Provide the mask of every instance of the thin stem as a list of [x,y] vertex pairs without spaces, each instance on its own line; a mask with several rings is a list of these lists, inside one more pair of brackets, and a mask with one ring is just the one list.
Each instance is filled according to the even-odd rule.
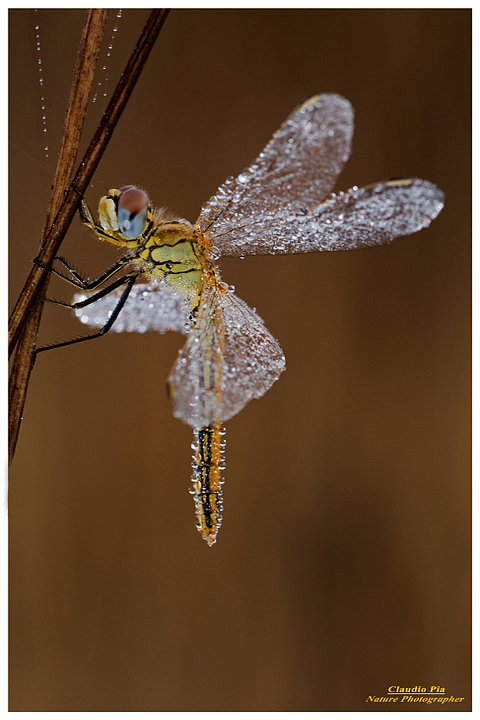
[[33,267],[11,317],[9,328],[9,343],[11,350],[18,343],[10,380],[9,457],[11,463],[15,451],[30,375],[33,365],[36,338],[40,321],[44,295],[48,281],[48,270],[73,219],[80,196],[84,193],[102,156],[168,13],[165,9],[152,11],[95,134],[80,164],[73,180],[68,187],[77,153],[86,107],[93,80],[93,75],[103,34],[105,10],[98,9],[89,11],[81,42],[63,137],[61,155],[58,162],[53,191],[45,223],[42,241],[37,260],[39,264]]

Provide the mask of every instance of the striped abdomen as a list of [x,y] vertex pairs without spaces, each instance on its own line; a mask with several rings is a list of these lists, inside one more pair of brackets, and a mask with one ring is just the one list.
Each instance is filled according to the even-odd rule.
[[222,517],[221,513],[223,508],[222,499],[222,487],[223,481],[221,475],[223,469],[224,449],[223,432],[221,424],[217,424],[194,431],[193,456],[192,466],[193,470],[193,487],[191,491],[194,497],[196,514],[196,526],[210,547],[216,540],[216,536],[221,525]]

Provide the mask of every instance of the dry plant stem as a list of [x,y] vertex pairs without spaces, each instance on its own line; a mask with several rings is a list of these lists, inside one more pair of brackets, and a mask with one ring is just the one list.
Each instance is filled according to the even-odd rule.
[[107,9],[93,9],[88,12],[79,49],[77,61],[72,82],[70,99],[64,126],[63,136],[53,184],[52,193],[42,234],[42,240],[47,237],[53,219],[60,209],[64,196],[72,177],[80,143],[84,121],[92,88],[97,60],[99,55],[108,13]]
[[[47,211],[39,251],[40,255],[45,253],[45,246],[52,220],[60,209],[65,191],[71,181],[78,152],[82,129],[95,72],[96,63],[101,47],[107,15],[107,10],[95,9],[88,12],[79,48],[64,127],[61,147],[57,163],[50,201]],[[14,342],[19,337],[17,351],[10,376],[9,393],[9,461],[13,459],[25,402],[31,370],[33,366],[35,345],[43,307],[43,298],[48,282],[48,272],[34,264],[12,316]]]
[[[13,460],[28,387],[30,375],[34,360],[35,343],[43,307],[43,301],[34,302],[30,315],[21,332],[19,338],[17,352],[10,376],[9,385],[9,463]],[[40,291],[44,290],[45,280],[40,282]]]
[[[56,203],[64,196],[57,213],[52,199],[44,230],[46,236],[39,252],[38,260],[44,267],[34,266],[12,315],[9,338],[12,349],[21,332],[21,337],[12,369],[10,386],[9,451],[9,461],[13,460],[30,375],[33,364],[35,344],[48,274],[45,268],[51,265],[63,238],[74,216],[79,200],[79,195],[83,194],[99,162],[160,30],[169,10],[153,10],[148,19],[141,36],[130,58],[90,145],[65,196],[67,173],[57,170],[55,187],[53,193],[57,198]],[[79,134],[70,128],[69,134],[65,128],[62,148],[68,157],[73,156],[73,163],[78,149]],[[89,73],[91,64],[95,65],[95,54],[90,51],[88,63],[82,44],[77,67],[84,65],[84,73]],[[90,87],[85,94],[86,86],[79,96],[89,95]],[[89,12],[88,24],[90,13],[103,13],[102,9]]]

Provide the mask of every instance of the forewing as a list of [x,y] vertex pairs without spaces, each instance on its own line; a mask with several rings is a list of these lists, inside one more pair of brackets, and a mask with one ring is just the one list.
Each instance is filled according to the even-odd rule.
[[221,255],[234,256],[265,254],[288,254],[318,251],[332,251],[349,250],[384,244],[396,237],[413,233],[429,225],[443,207],[444,195],[433,183],[419,179],[397,179],[383,182],[363,188],[356,188],[333,196],[324,202],[303,212],[288,206],[278,211],[274,217],[258,215],[247,220],[224,235]]
[[267,329],[259,316],[241,300],[226,289],[210,288],[202,296],[196,323],[183,348],[169,378],[169,388],[175,416],[194,427],[202,427],[214,422],[223,422],[234,416],[251,400],[262,396],[274,383],[285,368],[285,359],[279,344]]
[[341,96],[333,94],[325,94],[311,97],[294,110],[255,161],[235,179],[229,178],[204,206],[197,222],[197,228],[203,233],[208,233],[215,247],[214,251],[221,255],[241,255],[234,250],[241,235],[240,226],[250,225],[260,216],[273,218],[287,203],[293,211],[299,211],[312,205],[320,203],[333,188],[335,181],[350,153],[353,130],[353,109],[349,102]]
[[[163,333],[171,330],[186,334],[189,328],[189,304],[165,282],[153,282],[134,285],[126,302],[112,328],[115,332],[145,332],[151,330]],[[99,328],[104,327],[124,291],[120,288],[99,299],[90,305],[73,311],[81,322],[93,328]],[[96,293],[76,293],[73,298],[73,302],[81,302]]]

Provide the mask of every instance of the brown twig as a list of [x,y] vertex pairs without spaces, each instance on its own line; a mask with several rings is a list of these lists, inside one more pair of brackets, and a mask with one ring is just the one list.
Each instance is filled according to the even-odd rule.
[[[71,180],[77,155],[82,129],[94,76],[95,68],[103,37],[107,11],[99,8],[88,12],[79,48],[67,113],[65,119],[62,143],[57,163],[52,192],[46,215],[39,252],[45,256],[45,247],[53,219],[60,209],[66,188]],[[43,307],[42,297],[48,282],[48,273],[34,264],[12,315],[9,329],[12,350],[18,337],[19,341],[10,377],[9,394],[9,460],[13,459],[31,371],[33,364],[35,343]]]
[[[152,11],[94,136],[69,187],[68,184],[78,150],[81,129],[93,78],[93,74],[103,32],[103,26],[98,36],[103,10],[90,10],[80,48],[73,84],[82,86],[72,91],[63,137],[61,155],[58,162],[53,191],[45,223],[43,237],[38,257],[12,314],[9,327],[9,342],[11,350],[18,344],[10,379],[9,397],[10,403],[9,430],[9,461],[13,459],[25,402],[29,379],[33,365],[36,338],[40,321],[45,290],[48,282],[48,269],[57,253],[61,242],[74,216],[79,199],[86,189],[101,158],[169,11],[164,9]],[[80,109],[84,104],[83,117]]]

